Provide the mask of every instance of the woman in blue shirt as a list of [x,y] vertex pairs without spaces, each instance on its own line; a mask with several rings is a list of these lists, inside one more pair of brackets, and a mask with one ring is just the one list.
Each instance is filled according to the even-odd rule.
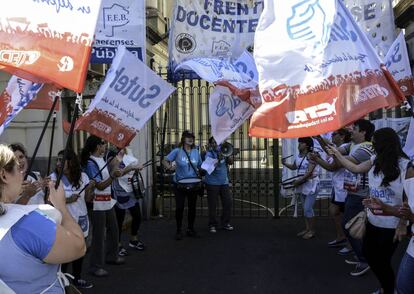
[[[199,175],[199,169],[202,163],[200,154],[194,143],[195,137],[193,133],[187,130],[182,133],[181,141],[178,148],[176,148],[169,153],[163,163],[164,166],[169,170],[175,170],[174,183],[174,190],[176,202],[176,220],[177,226],[176,239],[180,241],[183,237],[182,232],[182,222],[185,202],[185,198],[188,198],[188,226],[187,235],[191,237],[197,237],[198,235],[194,229],[194,225],[196,214],[196,208],[197,196],[200,192],[196,190],[201,186],[201,179]],[[175,166],[171,163],[175,162]]]
[[[53,181],[48,183],[49,193],[49,200],[53,205],[55,209],[49,206],[41,207],[37,205],[24,205],[14,204],[20,193],[23,181],[23,175],[19,168],[17,160],[12,150],[4,145],[0,145],[0,200],[3,204],[0,215],[0,225],[2,229],[0,233],[0,280],[17,293],[65,293],[60,283],[58,272],[61,263],[67,263],[80,258],[86,253],[86,247],[82,230],[72,217],[67,208],[62,184],[56,191]],[[61,222],[45,215],[46,210],[61,216]]]
[[205,178],[206,188],[208,197],[209,217],[209,229],[211,233],[216,233],[216,230],[218,223],[216,219],[217,199],[220,196],[223,208],[221,219],[221,224],[224,229],[230,231],[234,229],[230,222],[232,203],[232,197],[229,186],[228,172],[227,165],[234,163],[231,157],[223,158],[220,153],[215,139],[212,136],[209,140],[209,150],[206,155],[206,158],[211,158],[217,160],[214,171],[210,174],[206,173]]

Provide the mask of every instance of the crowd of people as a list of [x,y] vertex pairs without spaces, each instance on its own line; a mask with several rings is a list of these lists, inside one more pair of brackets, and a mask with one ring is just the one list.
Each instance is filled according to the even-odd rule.
[[[52,173],[44,177],[38,172],[29,171],[27,151],[22,144],[0,145],[0,208],[2,223],[6,223],[5,233],[0,235],[0,255],[13,266],[6,271],[0,269],[0,293],[6,293],[10,289],[18,293],[63,293],[64,286],[71,284],[78,288],[92,288],[93,284],[82,277],[85,251],[88,246],[90,255],[89,273],[100,278],[109,274],[104,264],[122,265],[128,253],[127,247],[140,251],[146,248],[139,236],[141,217],[140,196],[134,183],[134,178],[143,167],[127,149],[108,148],[107,142],[95,136],[88,136],[80,155],[71,150],[59,150],[55,167]],[[183,237],[182,224],[186,197],[188,201],[188,227],[185,235],[192,237],[199,237],[194,227],[197,197],[204,191],[202,180],[201,157],[194,143],[195,135],[189,131],[184,131],[180,145],[167,156],[164,165],[169,169],[175,170],[174,187],[176,202],[176,215],[177,229],[175,238],[180,241]],[[205,176],[210,212],[209,223],[210,232],[215,234],[218,227],[216,218],[218,197],[221,198],[224,207],[221,222],[223,229],[230,231],[234,229],[230,222],[232,201],[227,170],[227,165],[232,163],[231,159],[222,157],[213,138],[210,138],[210,147],[205,157],[210,157],[214,161],[215,171]],[[127,209],[131,217],[129,240],[126,247],[122,242],[121,237]],[[54,186],[60,174],[62,174],[59,187]],[[71,274],[72,282],[67,279],[67,271]]]
[[[94,286],[81,276],[87,245],[91,240],[89,272],[99,278],[109,275],[105,264],[123,265],[129,249],[141,251],[146,248],[139,235],[141,220],[141,208],[133,178],[143,167],[128,149],[107,148],[107,142],[95,136],[89,136],[79,157],[73,150],[59,151],[56,166],[51,174],[43,178],[36,172],[29,171],[26,150],[22,144],[0,145],[0,192],[2,227],[0,234],[0,259],[10,265],[5,271],[0,268],[0,289],[11,289],[18,293],[42,293],[53,289],[57,293],[63,293],[63,287],[67,280],[64,274],[70,267],[74,286],[81,288],[90,288]],[[414,240],[410,242],[397,274],[392,271],[391,260],[398,244],[407,233],[409,224],[414,221],[414,166],[402,149],[399,137],[392,128],[375,129],[374,125],[367,120],[361,119],[353,123],[352,129],[342,128],[332,133],[330,140],[320,137],[298,138],[298,154],[291,163],[281,160],[284,166],[298,172],[292,184],[303,205],[305,228],[296,235],[306,240],[316,237],[314,205],[319,192],[320,174],[321,168],[332,172],[332,193],[330,210],[335,226],[336,238],[328,243],[329,247],[341,248],[339,254],[354,253],[354,258],[347,258],[345,262],[355,266],[351,276],[360,276],[371,269],[379,281],[380,289],[375,293],[413,293],[414,283],[410,276],[414,273]],[[195,228],[197,198],[206,188],[209,208],[208,228],[213,235],[220,228],[229,231],[235,230],[230,222],[232,197],[229,185],[228,166],[233,164],[232,157],[225,155],[212,136],[206,151],[202,155],[196,147],[194,133],[184,130],[179,146],[171,151],[162,163],[165,168],[175,172],[173,183],[176,205],[176,240],[183,240],[183,221],[186,198],[188,207],[187,237],[195,238],[199,236]],[[363,237],[357,237],[350,228],[361,214],[367,218]],[[131,217],[130,235],[126,246],[120,241],[127,209]],[[219,197],[223,208],[220,223],[216,220]],[[319,145],[324,152],[315,152],[315,144]],[[62,173],[60,186],[54,183]],[[213,165],[213,169],[209,170],[206,161]]]
[[[313,208],[318,190],[319,176],[317,170],[320,167],[332,172],[332,193],[330,211],[335,224],[336,238],[327,244],[331,247],[343,247],[338,253],[342,255],[353,252],[354,258],[348,258],[344,261],[356,267],[349,273],[353,276],[361,276],[371,269],[381,285],[375,293],[392,294],[396,292],[403,294],[414,292],[414,283],[411,275],[414,269],[414,244],[412,239],[402,260],[396,277],[390,262],[398,244],[407,233],[408,228],[413,219],[414,203],[414,166],[402,149],[399,136],[392,128],[382,128],[375,131],[374,125],[369,120],[361,119],[353,123],[352,129],[341,129],[332,133],[330,141],[321,137],[298,139],[298,148],[299,154],[293,163],[282,162],[287,168],[297,170],[298,176],[293,182],[295,192],[301,196],[306,224],[306,229],[297,235],[309,239],[315,236],[315,229],[311,219],[314,215]],[[323,154],[312,150],[316,141],[324,151]],[[358,235],[352,227],[364,230]]]

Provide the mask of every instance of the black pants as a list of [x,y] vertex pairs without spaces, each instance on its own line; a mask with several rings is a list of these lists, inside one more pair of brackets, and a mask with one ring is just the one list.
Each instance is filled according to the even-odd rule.
[[80,258],[70,263],[68,263],[62,264],[62,272],[65,273],[67,272],[68,265],[71,264],[72,266],[72,275],[73,275],[75,280],[77,280],[81,279],[81,275],[83,262],[83,257]]
[[175,185],[174,189],[176,204],[176,217],[177,231],[181,230],[185,204],[185,199],[188,198],[188,229],[194,229],[194,225],[196,214],[196,208],[197,198],[200,192],[189,191],[177,189]]
[[[140,227],[141,221],[141,211],[139,202],[137,201],[135,205],[129,208],[128,209],[130,213],[132,218],[131,229],[131,236],[137,236]],[[119,232],[119,240],[121,240],[122,226],[125,218],[126,210],[115,206],[115,209],[117,220]]]
[[217,207],[218,197],[220,197],[223,209],[221,219],[221,223],[223,226],[229,224],[230,220],[232,205],[232,196],[230,190],[229,185],[206,185],[207,194],[208,198],[209,218],[209,226],[217,226],[218,223],[216,219],[217,211]]
[[395,285],[395,275],[391,265],[391,260],[398,243],[393,241],[395,229],[380,228],[372,225],[368,221],[365,236],[363,240],[363,253],[370,267],[378,279],[385,294],[393,294]]

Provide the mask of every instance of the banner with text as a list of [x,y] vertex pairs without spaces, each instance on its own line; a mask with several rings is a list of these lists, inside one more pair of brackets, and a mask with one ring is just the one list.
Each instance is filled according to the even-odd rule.
[[[39,92],[33,100],[24,108],[26,109],[50,110],[52,108],[55,97],[57,97],[59,89],[53,85],[51,84],[44,84],[40,91]],[[59,111],[60,107],[59,108],[60,104],[59,101],[58,101],[55,107],[55,111]]]
[[102,138],[121,148],[127,146],[136,134],[174,91],[176,90],[157,75],[141,61],[137,59],[135,55],[127,50],[123,45],[119,48],[104,82],[99,89],[94,99],[91,103],[87,111],[78,121],[76,127],[77,130],[83,130]]
[[344,0],[346,6],[353,16],[358,25],[368,38],[375,50],[382,59],[386,55],[390,48],[395,37],[394,14],[393,9],[392,0]]
[[387,68],[397,82],[402,92],[406,96],[414,95],[414,82],[409,60],[407,48],[404,36],[405,35],[401,32],[390,48],[385,58],[385,64]]
[[259,19],[264,7],[264,1],[260,0],[243,0],[233,1],[211,0],[194,1],[192,0],[177,0],[173,15],[172,24],[169,41],[169,46],[170,66],[176,80],[182,78],[179,74],[174,73],[176,66],[182,62],[190,58],[202,58],[235,59],[239,57],[245,49],[252,47],[254,40],[254,35]]
[[216,86],[209,98],[209,110],[212,134],[218,144],[220,144],[242,125],[252,114],[254,111],[254,107],[250,104],[242,100],[238,97],[232,94],[228,87]]
[[0,136],[10,123],[34,98],[42,88],[43,84],[38,83],[34,83],[30,81],[25,80],[15,76],[12,76],[7,85],[0,98],[1,103],[0,110]]
[[13,0],[2,6],[0,13],[0,65],[2,70],[37,83],[54,83],[77,92],[82,92],[84,87],[94,34],[101,0],[47,1],[40,0]]
[[268,0],[264,2],[267,8],[261,16],[255,38],[255,59],[259,75],[259,86],[263,103],[253,115],[249,134],[256,137],[293,138],[323,134],[340,128],[379,108],[396,106],[403,101],[404,97],[391,75],[381,64],[379,57],[342,2],[338,0],[302,1],[297,0],[285,1],[272,1]]
[[104,64],[110,64],[115,56],[117,47],[122,45],[135,55],[137,59],[144,61],[145,56],[146,32],[146,17],[145,0],[102,0],[102,3],[96,29],[95,39],[92,50],[91,63]]

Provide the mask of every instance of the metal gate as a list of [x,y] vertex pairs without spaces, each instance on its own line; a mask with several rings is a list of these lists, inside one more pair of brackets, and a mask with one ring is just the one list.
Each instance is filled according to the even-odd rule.
[[[278,140],[252,138],[248,137],[248,123],[246,122],[227,140],[235,147],[234,163],[230,168],[229,173],[233,198],[233,216],[260,217],[271,217],[278,213],[278,187],[273,184],[278,182],[278,168],[274,169],[275,161],[274,154],[278,155]],[[177,146],[183,131],[187,129],[193,131],[196,137],[196,144],[200,147],[207,145],[211,132],[209,116],[208,98],[214,86],[203,80],[183,79],[173,85],[178,89],[157,112],[152,119],[152,141],[154,161],[160,161],[161,152],[162,132],[166,126],[164,153],[166,155]],[[160,162],[157,162],[154,172],[154,183],[155,213],[169,217],[173,216],[175,205],[172,189],[172,174],[167,174],[162,171]],[[198,215],[208,215],[206,194],[198,204]],[[166,69],[160,69],[158,74],[166,79],[167,75]]]

